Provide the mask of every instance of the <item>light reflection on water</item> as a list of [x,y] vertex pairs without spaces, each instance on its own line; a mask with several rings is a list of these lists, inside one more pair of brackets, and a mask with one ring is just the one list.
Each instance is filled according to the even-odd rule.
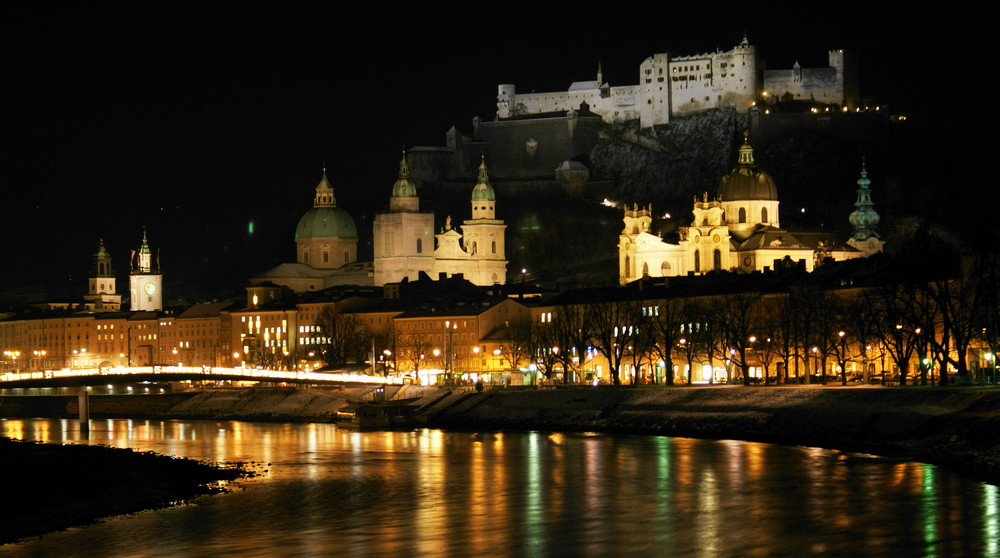
[[283,424],[201,421],[92,420],[89,440],[82,440],[76,420],[0,420],[0,435],[29,440],[112,445],[212,461],[254,461],[268,471],[232,493],[198,499],[196,504],[121,517],[0,549],[1,555],[207,556],[601,556],[883,556],[889,554],[932,556],[1000,556],[1000,517],[998,489],[928,465],[809,448],[666,437],[546,433],[452,433],[434,430],[407,432],[346,432],[327,424]]

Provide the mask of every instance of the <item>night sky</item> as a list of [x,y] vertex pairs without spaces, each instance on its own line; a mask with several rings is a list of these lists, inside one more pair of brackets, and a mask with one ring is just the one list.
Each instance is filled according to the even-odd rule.
[[[34,9],[6,4],[0,10],[3,73],[0,169],[0,248],[4,251],[0,287],[83,280],[98,239],[103,236],[122,274],[145,224],[168,276],[190,279],[221,277],[220,270],[253,271],[272,262],[293,260],[293,226],[309,206],[324,162],[340,207],[354,215],[360,230],[369,232],[373,213],[387,203],[402,146],[441,145],[452,124],[470,134],[472,117],[494,118],[497,83],[515,83],[520,91],[564,90],[573,80],[593,79],[598,61],[612,86],[638,83],[638,64],[651,53],[668,51],[684,55],[734,47],[745,31],[772,68],[825,66],[827,49],[847,48],[859,51],[862,93],[908,113],[926,139],[928,175],[947,183],[996,189],[996,178],[986,173],[988,127],[997,120],[978,80],[993,64],[984,21],[973,14],[907,13],[905,3],[866,14],[802,9],[803,13],[746,13],[747,3],[674,13],[662,2],[621,17],[491,3],[474,9],[465,4],[362,8],[360,13],[291,11],[284,5],[216,7],[117,3]],[[958,203],[943,194],[942,203]]]

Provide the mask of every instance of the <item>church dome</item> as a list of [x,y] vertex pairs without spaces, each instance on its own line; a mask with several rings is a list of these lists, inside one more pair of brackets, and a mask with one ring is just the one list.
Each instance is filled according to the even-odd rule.
[[479,169],[478,181],[472,192],[471,201],[496,201],[494,188],[490,185],[484,157],[483,156]]
[[753,150],[748,141],[748,135],[744,134],[745,142],[740,148],[739,161],[729,174],[722,177],[717,190],[719,199],[725,201],[762,200],[778,201],[776,186],[771,176],[756,165],[753,158]]
[[324,168],[320,183],[316,188],[314,207],[306,212],[301,218],[296,228],[295,240],[305,239],[324,238],[358,239],[356,226],[352,217],[345,211],[336,207],[336,202]]
[[306,212],[300,220],[296,229],[296,240],[310,238],[329,238],[354,239],[358,238],[356,226],[352,217],[344,210],[334,207],[314,207]]

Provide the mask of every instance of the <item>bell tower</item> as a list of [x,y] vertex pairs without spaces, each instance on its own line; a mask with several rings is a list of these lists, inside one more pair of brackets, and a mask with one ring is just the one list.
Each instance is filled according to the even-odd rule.
[[83,298],[92,304],[95,310],[108,311],[120,311],[121,297],[116,291],[115,275],[112,266],[111,257],[105,247],[103,237],[99,241],[98,251],[93,255],[93,262],[91,271],[88,281],[88,294]]
[[162,300],[162,276],[159,271],[159,263],[158,258],[154,261],[148,244],[145,227],[144,227],[142,242],[138,250],[133,250],[130,262],[130,311],[158,311],[163,309]]

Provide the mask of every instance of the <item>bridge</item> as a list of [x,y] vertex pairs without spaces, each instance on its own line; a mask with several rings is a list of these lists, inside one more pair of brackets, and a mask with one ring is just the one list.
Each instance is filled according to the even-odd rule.
[[274,370],[245,368],[229,368],[205,366],[196,367],[172,366],[147,366],[141,367],[87,368],[68,368],[53,370],[0,373],[0,388],[65,387],[125,383],[187,381],[244,381],[307,384],[340,384],[347,383],[402,384],[402,378],[366,375],[354,373],[334,373]]

